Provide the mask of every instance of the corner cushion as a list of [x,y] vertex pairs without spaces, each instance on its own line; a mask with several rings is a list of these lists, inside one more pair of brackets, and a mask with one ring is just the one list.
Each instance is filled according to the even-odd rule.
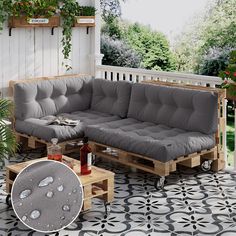
[[131,91],[131,85],[129,82],[123,81],[116,81],[118,82],[109,81],[102,79],[94,79],[93,82],[93,92],[91,105],[91,109],[97,111],[113,115],[121,116],[119,117],[123,118],[127,116],[127,115],[130,97]]

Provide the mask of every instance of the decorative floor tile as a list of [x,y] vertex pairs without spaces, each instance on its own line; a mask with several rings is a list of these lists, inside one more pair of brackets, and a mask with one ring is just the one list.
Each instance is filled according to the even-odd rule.
[[232,236],[236,235],[236,228],[233,228],[232,227],[228,228],[228,229],[223,231],[216,235],[217,236]]
[[98,235],[100,235],[106,233],[106,235],[118,235],[125,231],[129,230],[131,228],[130,221],[126,214],[115,214],[111,212],[109,215],[105,215],[103,211],[89,211],[89,212],[82,214],[79,218],[80,222],[81,220],[83,224],[83,230],[88,230],[88,232],[92,229],[91,233],[96,233],[97,231]]
[[[207,172],[203,173],[197,168],[193,169],[181,168],[166,178],[167,182],[164,189],[157,191],[153,184],[156,176],[142,172],[135,171],[123,166],[109,162],[98,160],[97,165],[115,172],[115,198],[110,207],[111,211],[109,215],[105,215],[104,202],[98,199],[93,199],[93,205],[91,210],[83,213],[67,228],[56,233],[49,234],[46,236],[137,236],[185,236],[192,235],[202,236],[206,235],[211,236],[232,236],[236,235],[236,174],[232,174],[222,171],[218,173]],[[0,170],[0,236],[41,236],[45,235],[26,228],[17,218],[12,209],[5,204],[6,193],[5,192],[5,171],[4,168]],[[11,163],[19,162],[40,157],[44,155],[41,150],[34,150],[11,159]],[[78,153],[73,156],[78,158]]]
[[169,232],[171,231],[164,230],[160,228],[160,230],[150,229],[146,229],[145,227],[139,226],[135,229],[133,229],[121,234],[121,236],[135,236],[133,235],[138,236],[177,236],[176,234]]

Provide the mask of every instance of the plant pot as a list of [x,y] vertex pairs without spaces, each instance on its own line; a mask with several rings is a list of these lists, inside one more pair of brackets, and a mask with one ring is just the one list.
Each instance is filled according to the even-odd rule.
[[27,18],[29,17],[23,16],[17,17],[13,16],[11,17],[9,17],[8,26],[11,28],[23,28],[42,27],[58,27],[60,24],[60,20],[59,16],[53,16],[49,18],[43,17]]
[[94,27],[95,25],[95,16],[79,16],[75,18],[75,22],[74,26],[77,27]]

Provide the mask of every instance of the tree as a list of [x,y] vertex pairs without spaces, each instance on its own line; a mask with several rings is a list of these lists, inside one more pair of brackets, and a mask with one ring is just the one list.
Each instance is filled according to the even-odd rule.
[[235,0],[212,0],[204,12],[196,17],[186,28],[181,34],[176,41],[175,48],[175,52],[178,70],[183,71],[191,71],[199,74],[212,75],[217,75],[222,68],[226,66],[229,54],[236,46],[236,24],[235,17],[236,15]]
[[[102,53],[104,53],[104,58],[103,63],[107,63],[111,65],[115,65],[136,67],[140,66],[147,69],[163,70],[168,71],[175,70],[175,61],[173,55],[170,50],[169,44],[165,36],[158,32],[153,31],[148,27],[143,26],[138,24],[130,24],[121,20],[119,17],[121,16],[120,1],[122,0],[101,0],[102,15],[104,22],[102,29],[102,35],[105,35],[102,40]],[[115,56],[119,56],[121,58],[115,58]],[[124,58],[124,63],[120,59]],[[124,53],[124,56],[121,55],[121,52]],[[139,63],[141,58],[141,64]]]
[[112,18],[108,18],[106,22],[104,22],[101,29],[101,33],[104,35],[106,35],[114,39],[122,39],[123,35],[123,31],[120,25],[120,20],[118,18],[114,18],[110,17]]
[[[102,16],[104,20],[104,21],[108,21],[112,18],[116,18],[121,16],[121,13],[120,0],[100,0],[100,3],[102,12]],[[121,0],[124,1],[126,0]]]
[[219,48],[224,48],[228,47],[232,48],[236,46],[236,11],[235,4],[236,4],[235,0],[215,0],[214,4],[210,5],[210,9],[206,13],[204,18],[205,18],[204,24],[202,25],[202,29],[200,34],[200,38],[204,38],[204,41],[200,48],[201,52],[204,54],[210,50],[208,49],[216,47]]
[[128,25],[127,30],[126,28],[124,34],[125,39],[131,47],[141,55],[142,59],[142,66],[147,69],[151,69],[168,71],[175,70],[176,67],[174,58],[170,50],[169,44],[166,38],[163,34],[159,32],[153,31],[147,26],[143,26],[137,23]]

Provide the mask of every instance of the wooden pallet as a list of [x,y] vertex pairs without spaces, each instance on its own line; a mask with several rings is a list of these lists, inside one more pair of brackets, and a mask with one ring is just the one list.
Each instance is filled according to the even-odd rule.
[[[92,170],[91,174],[87,175],[80,175],[80,162],[72,158],[65,156],[62,157],[68,162],[73,163],[73,169],[80,178],[83,187],[84,195],[83,210],[89,210],[92,206],[92,199],[97,198],[102,199],[105,203],[109,203],[113,201],[114,197],[114,173],[98,167],[92,166]],[[10,165],[6,167],[6,192],[11,193],[13,183],[20,171],[30,164],[43,160],[47,160],[47,158],[39,158],[41,159],[31,160],[26,162]]]
[[94,154],[107,159],[113,161],[148,172],[154,174],[161,176],[168,176],[172,172],[176,171],[177,165],[180,165],[192,168],[201,165],[201,162],[205,160],[213,160],[212,168],[215,172],[223,168],[224,160],[224,155],[218,156],[217,151],[217,146],[213,148],[208,150],[204,150],[200,152],[193,153],[189,155],[183,156],[165,163],[152,159],[152,158],[133,153],[124,151],[116,148],[94,142],[89,142],[90,145]]
[[[28,148],[32,149],[41,148],[45,147],[46,148],[53,144],[52,143],[36,137],[27,135],[26,134],[22,134],[15,131],[15,134],[17,142],[18,143],[22,145],[23,149],[28,149]],[[66,154],[78,151],[79,153],[80,148],[82,145],[82,140],[81,138],[79,139],[75,139],[62,142],[60,142],[58,143],[62,149],[62,153],[65,154]]]

